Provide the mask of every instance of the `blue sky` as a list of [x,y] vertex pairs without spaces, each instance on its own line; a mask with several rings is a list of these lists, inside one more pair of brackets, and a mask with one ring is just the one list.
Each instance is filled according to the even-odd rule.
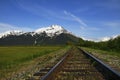
[[76,35],[88,39],[96,40],[100,39],[104,37],[108,37],[120,34],[120,0],[0,0],[0,33],[10,30],[14,30],[33,31],[39,28],[49,26],[53,24],[57,24],[62,26],[66,29],[70,31]]

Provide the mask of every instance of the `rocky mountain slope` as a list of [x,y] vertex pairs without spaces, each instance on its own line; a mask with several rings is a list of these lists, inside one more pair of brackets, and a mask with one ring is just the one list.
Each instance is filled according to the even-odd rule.
[[1,33],[0,36],[0,45],[63,45],[69,42],[76,43],[78,42],[79,38],[74,35],[62,27],[58,25],[53,25],[51,26],[42,28],[35,30],[37,31],[31,32],[25,32],[17,30],[13,31],[8,31],[4,33]]

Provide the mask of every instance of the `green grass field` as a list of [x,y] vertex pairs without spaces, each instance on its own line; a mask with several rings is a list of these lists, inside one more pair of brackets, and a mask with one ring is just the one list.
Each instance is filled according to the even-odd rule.
[[11,69],[9,68],[15,67],[15,66],[28,61],[33,60],[33,59],[38,57],[49,53],[56,50],[60,49],[62,47],[53,47],[49,46],[51,47],[47,46],[49,47],[0,47],[0,70],[7,69]]

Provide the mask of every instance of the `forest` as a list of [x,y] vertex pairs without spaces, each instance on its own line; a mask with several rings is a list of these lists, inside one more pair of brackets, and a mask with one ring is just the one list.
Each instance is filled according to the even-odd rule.
[[78,45],[82,47],[87,47],[97,49],[105,50],[109,51],[120,52],[120,36],[117,37],[113,39],[108,40],[110,41],[106,41],[102,42],[104,41],[96,42],[92,41],[84,40],[80,38],[79,40],[79,44]]

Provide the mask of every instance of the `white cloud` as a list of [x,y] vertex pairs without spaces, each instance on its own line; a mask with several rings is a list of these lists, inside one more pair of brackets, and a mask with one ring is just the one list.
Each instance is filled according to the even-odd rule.
[[101,41],[107,41],[111,39],[110,37],[104,37],[99,40]]
[[111,22],[108,22],[104,23],[104,25],[109,27],[118,28],[120,27],[120,21],[115,21]]
[[79,23],[82,27],[81,26],[82,29],[88,25],[84,22],[78,17],[73,14],[69,13],[71,12],[64,11],[64,14],[70,16],[72,19],[73,20]]
[[14,30],[29,31],[30,31],[34,30],[28,27],[20,27],[13,25],[5,23],[0,23],[0,33],[7,31]]
[[107,41],[111,39],[114,39],[120,35],[115,35],[108,37],[108,36],[101,38],[100,41]]

